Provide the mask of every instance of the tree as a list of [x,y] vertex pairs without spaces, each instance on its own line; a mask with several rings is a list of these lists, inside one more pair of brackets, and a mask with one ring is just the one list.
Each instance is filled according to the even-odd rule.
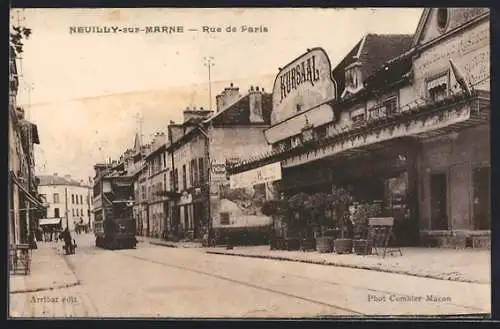
[[11,44],[14,48],[17,54],[21,54],[23,51],[23,39],[28,39],[32,32],[31,28],[27,28],[22,26],[13,26],[12,30],[14,30],[10,32],[10,38]]

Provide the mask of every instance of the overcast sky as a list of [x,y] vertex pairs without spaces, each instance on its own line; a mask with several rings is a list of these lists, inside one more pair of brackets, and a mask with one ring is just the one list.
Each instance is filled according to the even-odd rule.
[[[215,64],[212,68],[212,98],[231,82],[238,86],[243,94],[251,85],[261,86],[270,91],[279,67],[283,66],[311,47],[323,47],[327,52],[334,67],[366,33],[397,33],[414,34],[422,9],[178,9],[38,9],[12,10],[12,21],[17,22],[19,11],[23,24],[32,29],[32,34],[26,42],[21,67],[23,75],[22,90],[17,102],[30,105],[28,113],[29,119],[38,125],[41,145],[37,146],[36,155],[38,173],[70,174],[77,178],[93,177],[93,165],[107,157],[117,158],[127,147],[131,147],[139,125],[135,117],[139,114],[143,117],[143,134],[146,141],[156,131],[166,131],[169,120],[181,121],[183,109],[189,105],[208,107],[208,72],[202,61],[205,56],[213,56]],[[132,33],[88,34],[70,33],[70,27],[87,26],[112,26],[144,29],[154,25],[163,26],[183,26],[185,32],[174,34]],[[267,32],[241,32],[242,25],[268,29]],[[220,27],[223,32],[208,34],[201,31],[203,26]],[[228,26],[237,27],[237,32],[224,32]]]

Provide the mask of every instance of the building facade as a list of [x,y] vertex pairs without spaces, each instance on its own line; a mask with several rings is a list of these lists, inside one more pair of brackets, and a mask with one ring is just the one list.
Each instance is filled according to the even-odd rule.
[[489,13],[487,9],[473,8],[425,9],[414,36],[368,35],[359,42],[330,74],[327,56],[319,49],[310,50],[279,72],[273,94],[272,126],[264,133],[273,146],[273,153],[239,163],[231,168],[233,181],[251,176],[258,168],[271,163],[277,163],[283,178],[272,184],[275,198],[282,194],[326,192],[334,185],[349,186],[356,201],[381,201],[385,215],[394,217],[398,244],[417,245],[487,246],[491,218],[489,202]]
[[[249,154],[260,153],[269,150],[269,146],[262,134],[262,130],[268,127],[270,122],[271,96],[262,89],[251,87],[247,94],[243,96],[239,93],[239,88],[231,85],[216,97],[217,109],[216,114],[202,109],[197,111],[192,109],[186,110],[183,124],[178,125],[172,124],[169,127],[170,144],[167,149],[172,157],[171,195],[177,199],[172,210],[173,230],[190,238],[200,238],[212,228],[222,225],[231,225],[236,219],[244,216],[242,206],[230,198],[228,189],[229,183],[226,171],[227,162],[244,157]],[[233,214],[232,220],[227,217]]]
[[8,152],[9,164],[9,244],[28,243],[29,234],[34,233],[38,226],[38,220],[43,213],[44,205],[38,194],[38,181],[35,175],[34,145],[40,143],[37,126],[25,119],[24,108],[17,106],[17,96],[19,85],[19,79],[16,62],[16,53],[13,47],[10,47],[9,68],[9,114],[8,127],[9,148]]
[[157,133],[152,143],[152,150],[145,156],[147,179],[147,201],[148,207],[147,211],[148,217],[148,235],[157,238],[163,237],[166,238],[168,227],[170,220],[170,206],[167,197],[164,192],[170,189],[170,178],[171,162],[166,150],[166,146],[167,138],[165,133]]
[[92,192],[90,184],[82,180],[75,180],[69,175],[61,176],[56,173],[52,175],[38,175],[40,181],[39,192],[42,197],[47,203],[46,218],[58,218],[62,219],[62,229],[69,227],[70,231],[74,231],[78,228],[89,230],[93,228],[92,213]]

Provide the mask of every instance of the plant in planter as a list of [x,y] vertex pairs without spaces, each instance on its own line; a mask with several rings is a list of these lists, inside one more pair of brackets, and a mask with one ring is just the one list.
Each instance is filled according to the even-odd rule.
[[345,253],[352,253],[352,222],[350,221],[348,208],[352,201],[352,196],[350,192],[346,189],[342,187],[335,187],[335,185],[332,189],[332,197],[334,201],[332,206],[335,216],[338,221],[340,228],[340,238],[334,239],[334,248],[335,252],[340,254]]
[[[287,226],[287,233],[291,236],[295,236],[302,235],[306,227],[306,222],[307,218],[306,214],[307,204],[309,196],[305,193],[301,192],[289,197],[286,208],[288,213],[283,217]],[[300,249],[300,240],[298,237],[296,238],[287,239],[286,243],[289,250],[294,249]]]
[[272,228],[270,231],[270,245],[271,249],[281,249],[282,247],[280,241],[282,240],[275,233],[275,227],[276,219],[286,214],[287,210],[287,200],[268,200],[263,203],[261,209],[262,213],[266,216],[272,217]]
[[368,226],[369,218],[379,215],[382,209],[380,204],[375,202],[371,203],[366,203],[357,205],[352,215],[353,229],[354,238],[353,242],[354,252],[361,255],[371,254],[372,247],[367,240],[368,236]]
[[321,233],[315,237],[315,243],[316,249],[320,252],[331,252],[333,247],[333,237],[331,236],[324,235],[323,229],[326,225],[330,224],[328,218],[326,214],[328,210],[331,210],[332,205],[335,200],[334,199],[332,194],[324,193],[315,193],[309,197],[306,206],[307,210],[311,213],[312,219],[313,224],[321,229]]

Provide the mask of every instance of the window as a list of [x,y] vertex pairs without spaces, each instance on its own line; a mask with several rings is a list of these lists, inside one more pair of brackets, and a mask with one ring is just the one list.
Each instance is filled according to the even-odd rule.
[[360,109],[353,110],[351,113],[351,119],[354,125],[355,124],[359,124],[365,121],[365,113],[364,108],[358,108]]
[[[57,204],[60,203],[59,196],[59,194],[58,193],[54,193],[53,196],[53,203]],[[58,217],[57,215],[56,217]]]
[[193,160],[192,161],[192,165],[193,167],[192,172],[193,170],[194,181],[193,185],[197,186],[198,184],[198,167],[196,159],[195,159]]
[[427,90],[428,96],[431,100],[435,101],[439,101],[445,98],[448,94],[448,84],[449,86],[448,74],[445,74],[431,80],[427,81]]
[[385,112],[384,115],[391,115],[397,112],[398,108],[397,105],[397,97],[390,97],[383,101],[383,107]]
[[186,165],[183,165],[182,168],[182,175],[183,189],[186,189],[187,187],[187,178]]
[[199,179],[200,183],[203,183],[205,181],[204,172],[204,160],[203,158],[199,158],[198,161]]
[[83,204],[83,197],[84,196],[80,195],[80,204]]
[[174,171],[174,189],[175,191],[179,190],[179,173],[177,167]]
[[54,216],[55,218],[59,218],[60,216],[60,209],[58,208],[54,208]]
[[83,216],[83,209],[80,209],[80,215]]
[[75,202],[75,195],[73,194],[71,195],[72,203],[73,205]]
[[326,137],[327,135],[327,129],[326,125],[323,126],[315,128],[315,132],[316,138],[320,139]]
[[163,168],[166,168],[166,155],[167,154],[163,153]]
[[75,209],[72,209],[72,215],[74,218],[75,214]]
[[437,24],[440,30],[442,30],[446,29],[449,20],[448,9],[444,8],[439,8],[437,11]]
[[230,223],[230,214],[227,212],[221,212],[220,215],[220,224],[223,225],[229,225]]
[[194,165],[193,167],[194,160],[192,160],[190,161],[189,172],[189,181],[191,186],[193,186],[195,185],[194,176]]
[[174,171],[171,171],[170,174],[170,187],[172,191],[173,191],[177,190],[175,188],[175,182]]
[[165,192],[167,189],[167,176],[166,172],[163,176],[163,185]]

